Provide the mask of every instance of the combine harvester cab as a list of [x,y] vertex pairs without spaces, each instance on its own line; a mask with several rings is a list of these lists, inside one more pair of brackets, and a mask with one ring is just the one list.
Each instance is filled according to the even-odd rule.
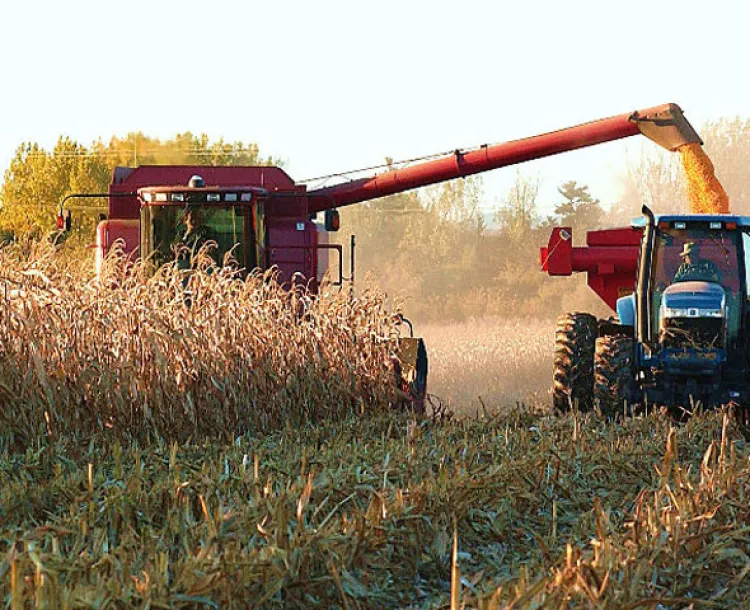
[[97,232],[97,260],[103,260],[115,243],[119,242],[125,253],[162,263],[173,257],[170,248],[184,229],[184,216],[189,209],[198,211],[202,225],[207,228],[217,245],[216,258],[222,260],[227,253],[232,255],[243,270],[276,268],[280,283],[304,281],[315,292],[328,266],[328,257],[332,249],[337,255],[338,277],[333,283],[342,284],[342,246],[328,243],[328,232],[338,230],[337,215],[327,214],[325,226],[308,214],[305,187],[298,185],[279,167],[140,166],[136,168],[116,167],[107,197],[109,201],[107,219],[100,223]]

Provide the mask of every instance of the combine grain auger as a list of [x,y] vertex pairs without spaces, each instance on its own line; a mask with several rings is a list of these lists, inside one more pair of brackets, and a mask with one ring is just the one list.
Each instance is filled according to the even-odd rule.
[[[280,167],[148,166],[116,168],[107,194],[109,215],[97,228],[97,266],[118,239],[124,244],[125,253],[142,256],[159,263],[174,260],[173,246],[186,232],[185,218],[189,210],[195,211],[217,246],[215,257],[220,261],[229,251],[243,270],[276,268],[281,282],[292,282],[295,277],[304,277],[313,290],[317,289],[332,250],[337,253],[339,283],[343,277],[343,247],[328,243],[328,233],[339,229],[337,208],[449,180],[640,134],[671,150],[687,143],[700,143],[700,139],[684,118],[678,106],[667,104],[502,144],[485,145],[386,171],[374,176],[310,191],[305,184],[297,183]],[[626,285],[635,267],[628,261],[623,268],[619,257],[608,262],[583,260],[587,255],[572,251],[560,231],[560,239],[551,244],[546,263],[561,274],[572,271],[573,257],[578,267],[605,266]],[[423,398],[426,386],[427,358],[422,341],[415,338],[409,349],[401,350],[410,355],[409,385],[416,396]],[[636,241],[627,230],[617,234],[627,252],[635,252]],[[324,222],[314,220],[322,212]]]

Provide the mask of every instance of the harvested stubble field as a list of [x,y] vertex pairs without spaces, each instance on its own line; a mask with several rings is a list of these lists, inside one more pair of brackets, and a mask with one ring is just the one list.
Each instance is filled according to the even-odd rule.
[[393,409],[392,375],[383,364],[392,346],[391,318],[377,293],[352,301],[335,296],[315,302],[281,292],[260,277],[243,285],[218,273],[191,279],[189,308],[180,278],[167,272],[145,283],[124,277],[100,284],[60,263],[58,254],[0,251],[6,294],[0,320],[0,596],[9,608],[449,608],[739,608],[750,595],[750,450],[730,412],[699,414],[680,427],[660,413],[608,423],[596,414],[557,416],[512,407],[465,420],[439,413],[421,420]]

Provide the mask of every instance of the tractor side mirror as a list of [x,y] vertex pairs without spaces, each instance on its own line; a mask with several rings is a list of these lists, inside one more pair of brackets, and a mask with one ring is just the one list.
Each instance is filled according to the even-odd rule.
[[340,226],[340,218],[338,210],[334,209],[326,209],[324,215],[324,224],[325,230],[331,232],[335,232],[339,230]]

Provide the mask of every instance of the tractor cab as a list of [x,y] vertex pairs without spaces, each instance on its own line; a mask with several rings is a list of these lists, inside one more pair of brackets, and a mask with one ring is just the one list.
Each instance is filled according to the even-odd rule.
[[728,358],[730,352],[737,353],[742,341],[747,295],[747,283],[744,270],[743,237],[742,228],[734,218],[718,217],[661,217],[655,225],[652,237],[651,260],[647,272],[647,293],[650,297],[650,324],[643,342],[654,347],[653,355],[658,358],[665,371],[676,374],[715,375]]
[[218,266],[233,265],[243,274],[257,267],[264,267],[265,242],[263,197],[265,193],[264,189],[253,187],[208,188],[200,177],[194,176],[187,186],[167,186],[145,187],[138,190],[138,197],[141,203],[140,216],[140,254],[146,260],[150,260],[157,266],[176,260],[179,266],[186,268],[195,265],[196,257],[201,249]]

